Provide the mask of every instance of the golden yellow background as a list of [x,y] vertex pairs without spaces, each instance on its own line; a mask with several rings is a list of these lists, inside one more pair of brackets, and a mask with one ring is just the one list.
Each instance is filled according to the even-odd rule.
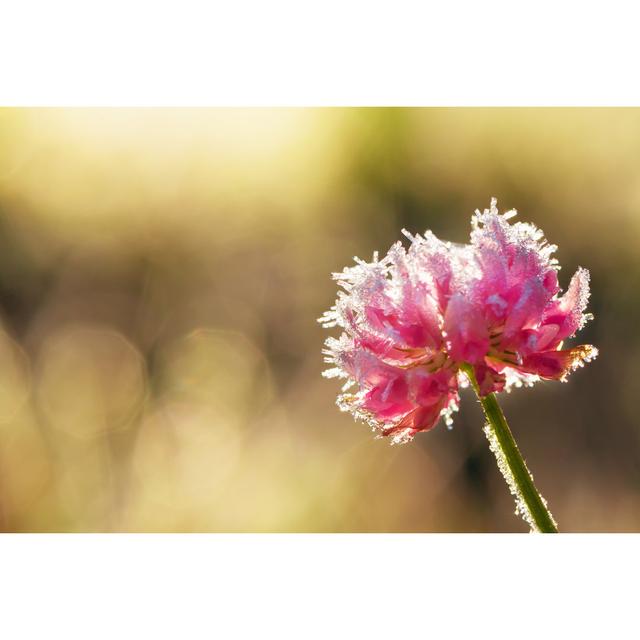
[[519,443],[562,531],[640,531],[639,381],[640,343],[640,109],[366,109],[3,109],[0,118],[0,530],[13,531],[525,531],[483,436],[480,406],[466,393],[452,432],[441,425],[404,447],[390,447],[333,405],[340,384],[322,378],[322,343],[327,334],[314,320],[336,299],[330,273],[399,239],[401,227],[459,242],[468,241],[470,214],[496,196],[501,209],[518,208],[519,219],[536,223],[558,247],[563,287],[579,264],[592,270],[592,321],[578,338],[600,347],[600,359],[574,374],[568,384],[547,383],[506,396],[503,406]]

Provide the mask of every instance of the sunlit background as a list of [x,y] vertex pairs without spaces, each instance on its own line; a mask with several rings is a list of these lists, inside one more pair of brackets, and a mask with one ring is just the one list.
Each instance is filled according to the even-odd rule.
[[575,373],[568,384],[547,383],[506,396],[503,407],[538,483],[563,531],[640,531],[640,372],[640,109],[0,109],[0,529],[6,531],[205,531],[262,532],[525,531],[484,438],[480,407],[466,394],[452,431],[441,425],[405,446],[390,446],[334,406],[339,383],[321,378],[324,331],[314,320],[335,301],[336,288],[329,274],[398,240],[401,227],[465,243],[472,212],[496,196],[501,209],[516,207],[522,220],[535,222],[559,248],[562,287],[579,264],[592,270],[592,321],[580,336],[600,348],[600,359]]

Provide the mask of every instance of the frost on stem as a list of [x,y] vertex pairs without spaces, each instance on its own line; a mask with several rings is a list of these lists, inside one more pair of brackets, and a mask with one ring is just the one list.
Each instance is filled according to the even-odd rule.
[[[492,426],[490,423],[486,423],[483,430],[489,442],[489,447],[495,456],[499,470],[503,476],[516,503],[515,514],[521,517],[529,526],[531,532],[541,532],[522,493]],[[544,505],[554,525],[558,526],[548,509],[546,500],[540,495],[540,498]],[[533,484],[533,477],[527,468],[526,471]]]

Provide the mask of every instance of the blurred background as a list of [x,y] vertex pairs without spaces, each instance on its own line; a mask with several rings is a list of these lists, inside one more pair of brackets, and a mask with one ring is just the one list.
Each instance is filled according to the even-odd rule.
[[484,439],[480,405],[466,392],[452,431],[441,425],[405,446],[391,446],[334,406],[340,383],[322,378],[322,344],[328,333],[314,321],[335,301],[336,287],[329,274],[396,242],[403,226],[415,233],[429,228],[444,239],[467,242],[471,214],[496,195],[500,209],[518,208],[520,220],[535,222],[558,247],[563,288],[579,264],[591,269],[593,320],[578,338],[600,348],[600,358],[572,376],[568,384],[545,383],[504,396],[504,410],[537,482],[563,531],[640,531],[640,424],[636,416],[640,392],[640,109],[429,109],[0,109],[0,529],[4,531],[445,532],[526,531]]

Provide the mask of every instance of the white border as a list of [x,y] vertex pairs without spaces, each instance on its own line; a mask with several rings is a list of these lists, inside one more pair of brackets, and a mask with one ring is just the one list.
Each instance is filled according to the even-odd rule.
[[3,7],[0,17],[0,105],[276,105],[506,105],[638,105],[640,101],[636,70],[639,50],[637,9],[634,3],[611,0],[607,3],[581,2],[486,0],[482,2],[397,0],[393,2],[257,0],[156,2],[136,0],[38,2],[25,0]]
[[0,538],[2,636],[14,640],[24,638],[173,638],[425,638],[629,638],[636,627],[636,579],[640,569],[637,535],[429,535],[7,535]]

